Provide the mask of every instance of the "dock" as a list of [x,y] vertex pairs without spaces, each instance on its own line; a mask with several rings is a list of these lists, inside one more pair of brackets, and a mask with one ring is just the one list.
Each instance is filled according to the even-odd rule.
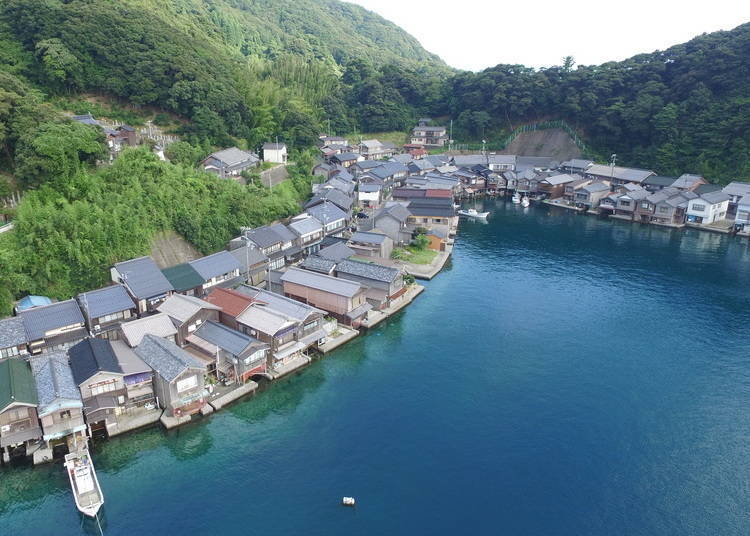
[[249,379],[247,382],[209,402],[209,403],[214,410],[219,410],[228,404],[256,391],[258,387],[258,383]]
[[362,322],[361,326],[369,330],[400,311],[408,305],[426,289],[423,285],[414,284],[401,296],[393,301],[389,307],[381,310],[372,310],[368,312],[367,319]]

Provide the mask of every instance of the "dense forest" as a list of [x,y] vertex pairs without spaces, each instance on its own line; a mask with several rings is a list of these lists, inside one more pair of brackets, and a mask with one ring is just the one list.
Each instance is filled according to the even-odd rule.
[[604,154],[617,152],[619,161],[628,165],[653,169],[663,174],[700,173],[713,180],[726,181],[737,178],[750,178],[750,23],[730,31],[707,34],[660,52],[639,55],[621,62],[612,62],[597,66],[574,66],[572,58],[567,58],[560,67],[536,70],[517,65],[500,65],[478,73],[460,73],[449,80],[450,114],[458,118],[457,124],[464,135],[475,135],[478,129],[487,124],[510,126],[539,119],[562,118],[579,129],[588,142]]
[[[8,313],[12,299],[30,291],[61,298],[102,283],[111,262],[147,252],[151,237],[160,230],[174,229],[205,253],[219,249],[239,226],[263,223],[293,213],[310,189],[311,148],[321,131],[343,134],[408,130],[421,115],[453,120],[458,142],[497,139],[519,125],[546,119],[566,119],[599,155],[618,154],[618,163],[652,169],[662,174],[700,173],[712,180],[750,179],[750,23],[729,31],[704,35],[670,49],[596,66],[576,66],[573,58],[565,58],[558,67],[537,70],[518,65],[499,65],[477,73],[453,71],[397,26],[355,5],[330,0],[6,0],[0,4],[0,199],[16,188],[27,192],[15,218],[17,231],[0,236],[0,313]],[[145,149],[125,152],[112,166],[95,167],[105,152],[100,130],[69,121],[62,112],[92,111],[91,95],[108,98],[110,112],[126,120],[145,110],[170,118],[170,128],[184,139],[166,152],[172,163],[160,162]],[[271,192],[257,186],[218,180],[193,169],[196,161],[215,148],[233,145],[253,149],[277,137],[295,149],[291,181]]]

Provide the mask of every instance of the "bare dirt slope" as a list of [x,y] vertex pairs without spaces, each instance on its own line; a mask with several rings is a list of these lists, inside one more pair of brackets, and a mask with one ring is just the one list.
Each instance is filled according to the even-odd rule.
[[201,257],[201,254],[189,243],[183,238],[173,231],[167,231],[156,235],[152,241],[151,246],[151,255],[159,267],[163,269],[175,265],[190,261]]
[[545,156],[554,157],[556,160],[561,161],[580,157],[581,153],[571,137],[563,129],[546,129],[535,131],[522,133],[511,142],[501,153],[522,156]]

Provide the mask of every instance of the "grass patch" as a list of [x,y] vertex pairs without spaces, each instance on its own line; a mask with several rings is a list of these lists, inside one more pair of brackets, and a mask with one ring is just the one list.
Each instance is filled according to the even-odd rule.
[[393,131],[389,132],[361,133],[348,134],[344,137],[348,140],[351,145],[356,145],[362,140],[375,139],[381,142],[390,142],[400,147],[409,141],[409,137],[407,133],[402,131]]
[[430,249],[418,249],[411,246],[404,248],[397,248],[393,250],[392,258],[415,264],[430,264],[435,258],[438,252]]

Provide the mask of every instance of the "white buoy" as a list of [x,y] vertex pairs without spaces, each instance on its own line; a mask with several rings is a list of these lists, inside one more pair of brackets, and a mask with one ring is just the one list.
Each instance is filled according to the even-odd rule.
[[342,505],[347,506],[355,506],[356,502],[354,498],[352,497],[343,497],[342,500]]

